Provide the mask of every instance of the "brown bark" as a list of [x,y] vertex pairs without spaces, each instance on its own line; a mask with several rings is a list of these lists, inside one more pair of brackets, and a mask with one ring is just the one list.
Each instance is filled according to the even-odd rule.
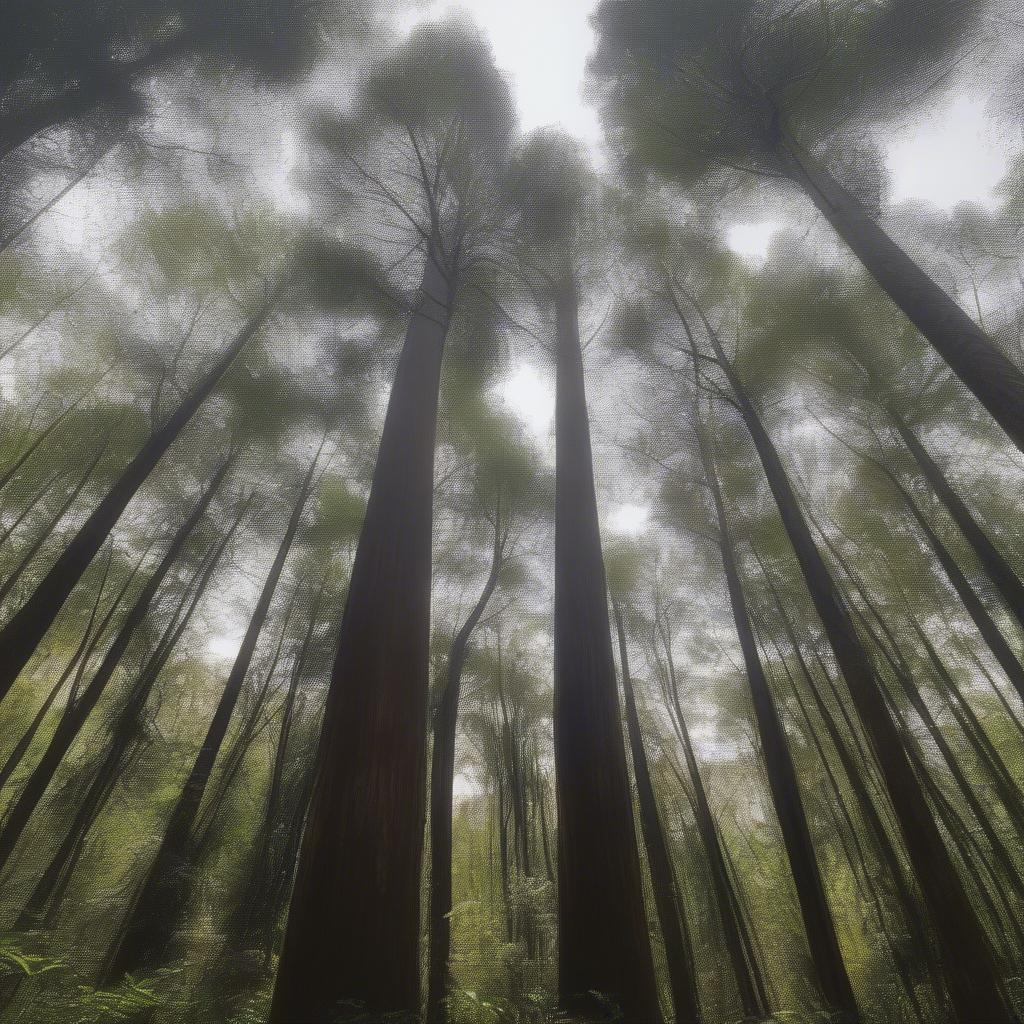
[[578,301],[575,281],[568,275],[556,285],[556,468],[554,638],[554,747],[558,811],[559,999],[565,1009],[586,1013],[599,1011],[592,993],[599,993],[619,1008],[625,1021],[648,1024],[661,1020],[644,901],[611,644],[578,323]]
[[371,1012],[420,1012],[420,881],[424,818],[434,449],[441,361],[456,284],[429,255],[418,302],[410,321],[393,385],[341,627],[317,761],[316,775],[270,1015],[272,1023],[326,1021],[353,1004]]

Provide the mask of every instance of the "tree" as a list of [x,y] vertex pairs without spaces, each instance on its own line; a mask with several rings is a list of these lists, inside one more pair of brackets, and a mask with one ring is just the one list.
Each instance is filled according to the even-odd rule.
[[[633,0],[604,0],[595,16],[600,39],[592,70],[606,86],[606,122],[633,159],[676,180],[695,181],[718,167],[792,183],[812,202],[894,302],[926,338],[1018,446],[1024,451],[1024,374],[987,333],[884,231],[870,205],[847,180],[857,173],[846,132],[870,115],[906,110],[948,78],[953,67],[984,42],[986,4],[943,3],[939,10],[913,0],[866,9],[853,0],[823,6],[742,0],[724,9],[717,3],[639,5]],[[839,152],[839,168],[830,169],[820,154],[834,147]]]
[[161,844],[130,907],[127,920],[120,930],[104,972],[106,981],[115,981],[141,967],[148,967],[165,957],[187,892],[192,870],[192,830],[266,619],[274,594],[301,520],[323,446],[322,442],[302,479],[285,531],[267,575],[208,729],[168,821]]
[[341,172],[355,177],[367,199],[382,202],[403,220],[422,259],[422,277],[411,308],[390,396],[340,632],[318,759],[317,774],[306,827],[271,1012],[272,1021],[321,1020],[353,1003],[372,1012],[419,1012],[419,888],[423,837],[434,442],[442,355],[458,295],[487,246],[493,220],[493,183],[502,171],[512,128],[511,99],[486,47],[467,25],[450,23],[417,29],[401,49],[378,60],[363,83],[353,120],[322,122],[319,134],[333,151]]
[[656,1021],[660,1016],[641,882],[611,640],[599,528],[579,324],[580,289],[585,272],[581,260],[592,237],[587,176],[565,139],[541,134],[524,152],[520,168],[524,273],[540,280],[546,306],[554,315],[555,410],[554,733],[558,817],[559,993],[565,1008],[597,1013],[595,998],[611,1000],[627,1021]]
[[461,443],[456,444],[455,458],[465,457],[470,478],[468,494],[460,497],[468,506],[468,526],[484,528],[489,533],[490,553],[483,585],[453,637],[445,659],[442,688],[433,713],[433,737],[430,778],[430,843],[429,964],[428,968],[426,1018],[430,1024],[444,1024],[448,1019],[447,1001],[450,982],[453,829],[452,820],[456,746],[462,680],[472,637],[504,575],[515,539],[514,532],[522,534],[535,485],[536,471],[525,449],[516,440],[513,426],[482,409],[475,393],[472,398],[464,398],[454,417],[458,424]]
[[651,875],[655,904],[664,945],[674,1011],[674,1020],[678,1022],[699,1022],[701,1017],[690,932],[675,880],[672,861],[661,819],[641,728],[633,679],[629,668],[627,632],[621,602],[628,595],[631,573],[627,553],[621,552],[609,568],[609,585],[619,653],[619,662],[623,685],[628,736],[637,788],[642,831]]

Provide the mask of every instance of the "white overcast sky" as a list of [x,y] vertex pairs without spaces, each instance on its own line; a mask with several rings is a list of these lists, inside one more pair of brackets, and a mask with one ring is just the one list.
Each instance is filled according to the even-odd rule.
[[[402,22],[409,28],[421,21],[438,19],[455,10],[466,11],[489,37],[499,66],[511,77],[524,130],[558,124],[596,152],[603,137],[596,113],[583,102],[582,89],[586,62],[595,42],[589,19],[597,0],[434,0],[419,7]],[[1011,150],[1020,140],[1005,141],[985,114],[984,96],[960,95],[900,131],[887,154],[893,202],[921,198],[947,210],[964,201],[976,201],[989,208],[995,207],[994,189],[1006,171]],[[517,366],[501,389],[503,400],[539,435],[547,434],[552,418],[553,396],[548,379],[530,364]],[[727,231],[728,244],[736,251],[753,258],[763,257],[779,222],[765,221],[733,224]],[[640,506],[623,507],[612,526],[630,532],[643,524],[647,512]]]
[[[410,27],[420,20],[434,20],[461,8],[489,35],[499,66],[511,76],[524,130],[558,124],[590,146],[600,143],[601,131],[596,112],[584,104],[581,92],[586,61],[595,41],[589,20],[597,0],[435,0],[418,8],[405,22]],[[984,113],[984,97],[959,96],[902,132],[886,154],[893,184],[892,201],[914,198],[926,199],[947,210],[967,199],[994,206],[993,189],[1006,170],[1008,147]],[[766,230],[737,233],[735,242],[758,249]]]

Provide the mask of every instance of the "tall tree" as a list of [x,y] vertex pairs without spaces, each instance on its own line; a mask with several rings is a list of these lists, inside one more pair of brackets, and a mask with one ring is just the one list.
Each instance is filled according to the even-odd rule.
[[273,998],[272,1022],[325,1020],[351,1003],[373,1013],[399,1011],[414,1014],[420,1009],[420,874],[423,841],[434,446],[442,355],[458,294],[489,242],[495,178],[501,174],[512,128],[511,99],[486,46],[465,24],[450,22],[418,28],[400,49],[377,60],[361,88],[354,121],[327,120],[320,131],[342,173],[353,174],[368,201],[383,202],[406,223],[414,241],[403,249],[421,254],[422,274],[411,309],[390,395],[340,633],[317,762],[317,772]]
[[[779,820],[790,866],[796,887],[812,961],[825,1002],[837,1020],[858,1021],[860,1015],[846,969],[813,844],[787,739],[759,654],[738,567],[735,547],[716,468],[699,408],[699,398],[694,396],[693,429],[712,502],[730,603],[741,648],[774,806]],[[700,385],[699,368],[695,381]]]
[[61,761],[99,701],[138,628],[143,621],[161,585],[181,553],[183,547],[215,496],[232,465],[233,458],[223,461],[202,493],[199,500],[173,537],[160,561],[126,613],[116,635],[87,686],[63,716],[45,752],[6,818],[0,833],[0,865],[7,862],[32,814],[52,780]]
[[168,820],[160,846],[129,909],[127,921],[121,928],[104,970],[104,977],[109,983],[140,968],[159,965],[166,956],[186,898],[194,869],[193,827],[246,677],[282,572],[300,524],[322,449],[322,443],[303,477],[283,536],[264,582],[224,688],[199,750]]
[[177,407],[147,440],[118,477],[113,486],[89,515],[28,599],[0,631],[0,699],[7,694],[92,560],[105,542],[130,501],[185,428],[252,337],[259,332],[274,308],[279,293],[276,289],[248,318],[232,340]]
[[664,945],[675,1022],[700,1022],[701,1016],[691,936],[680,894],[653,783],[640,721],[633,678],[629,668],[628,641],[621,600],[629,584],[628,568],[623,557],[609,569],[609,584],[618,645],[620,670],[622,678],[628,736],[636,785],[642,832],[650,870],[655,905]]
[[911,765],[900,729],[893,718],[875,669],[832,577],[817,548],[780,457],[732,361],[727,356],[718,333],[697,306],[714,359],[725,376],[764,469],[766,478],[815,606],[877,760],[942,951],[942,968],[958,1020],[973,1020],[980,1012],[994,1021],[1013,1021],[1014,1017],[992,947],[945,846],[919,782]]
[[645,910],[612,647],[598,517],[579,319],[582,256],[591,237],[586,176],[567,139],[541,133],[522,157],[523,268],[539,280],[554,316],[555,412],[554,734],[558,818],[559,996],[565,1008],[594,1013],[603,998],[619,1008],[625,1021],[648,1022],[661,1020]]
[[[600,42],[591,67],[606,86],[607,125],[635,159],[673,178],[694,181],[717,167],[791,183],[807,196],[881,286],[1018,446],[1024,451],[1024,373],[974,320],[884,231],[864,194],[878,187],[876,181],[857,181],[853,155],[844,150],[843,129],[870,110],[874,119],[886,113],[901,115],[949,78],[952,68],[988,28],[983,5],[953,0],[938,9],[919,0],[877,6],[868,12],[855,0],[817,6],[743,0],[725,7],[707,0],[681,7],[670,2],[640,3],[635,0],[603,0],[596,16]],[[839,169],[830,169],[822,152],[838,150]]]
[[428,962],[426,1020],[432,1024],[444,1024],[449,1018],[448,999],[450,984],[453,830],[453,794],[458,723],[463,676],[473,637],[503,576],[515,540],[513,531],[522,532],[524,515],[529,506],[535,471],[526,452],[516,440],[513,425],[488,413],[475,396],[459,403],[464,407],[451,417],[461,427],[454,457],[464,457],[471,480],[467,493],[452,498],[469,504],[467,530],[483,527],[489,543],[486,574],[479,592],[453,637],[445,657],[440,695],[433,713],[433,744],[431,753],[430,802],[429,958]]

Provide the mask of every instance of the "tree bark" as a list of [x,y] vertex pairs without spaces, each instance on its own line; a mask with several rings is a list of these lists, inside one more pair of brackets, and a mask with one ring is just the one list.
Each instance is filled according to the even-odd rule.
[[456,740],[462,675],[470,639],[497,585],[503,559],[504,544],[500,533],[500,520],[496,517],[494,542],[490,572],[474,607],[454,638],[446,666],[445,685],[434,719],[430,801],[431,870],[429,916],[429,952],[426,1018],[428,1024],[446,1024],[448,1017],[447,1000],[450,982],[452,883],[452,822]]
[[119,933],[119,941],[112,949],[103,973],[104,984],[109,985],[118,981],[125,975],[162,964],[184,911],[194,865],[193,828],[217,758],[225,737],[304,509],[322,448],[321,444],[303,479],[285,531],[260,593],[223,691],[200,748],[164,831],[162,841],[128,913],[126,923]]
[[816,980],[825,1002],[836,1021],[859,1021],[860,1014],[849,979],[818,864],[788,743],[760,657],[741,582],[731,533],[715,466],[699,419],[695,424],[699,448],[715,511],[723,565],[734,621],[742,652],[773,803],[782,833],[791,872],[794,880]]
[[822,166],[793,142],[784,142],[779,152],[786,171],[803,190],[878,283],[1000,425],[1018,448],[1024,451],[1024,373],[1004,354],[993,339],[882,230],[866,207]]
[[0,868],[6,865],[27,823],[53,778],[63,758],[98,702],[115,670],[120,663],[136,630],[142,622],[161,584],[178,557],[189,536],[202,517],[226,475],[233,460],[229,458],[221,465],[195,507],[175,535],[161,561],[127,613],[118,633],[86,689],[62,718],[46,750],[5,820],[0,835]]
[[556,468],[554,635],[554,748],[558,808],[559,1000],[565,1009],[585,1013],[600,1011],[592,993],[599,993],[619,1008],[626,1023],[651,1024],[661,1019],[643,897],[642,882],[611,643],[578,323],[578,301],[575,281],[569,273],[556,287]]
[[628,734],[636,782],[642,833],[649,863],[655,904],[661,929],[670,984],[675,1024],[699,1024],[701,1018],[691,939],[677,887],[670,853],[663,828],[644,746],[628,659],[628,648],[621,608],[613,601],[612,606],[617,632]]
[[408,327],[391,394],[361,536],[355,558],[326,708],[314,785],[270,1015],[272,1023],[327,1021],[353,1004],[371,1013],[420,1011],[420,881],[424,823],[434,450],[441,363],[456,284],[429,254],[419,297]]

